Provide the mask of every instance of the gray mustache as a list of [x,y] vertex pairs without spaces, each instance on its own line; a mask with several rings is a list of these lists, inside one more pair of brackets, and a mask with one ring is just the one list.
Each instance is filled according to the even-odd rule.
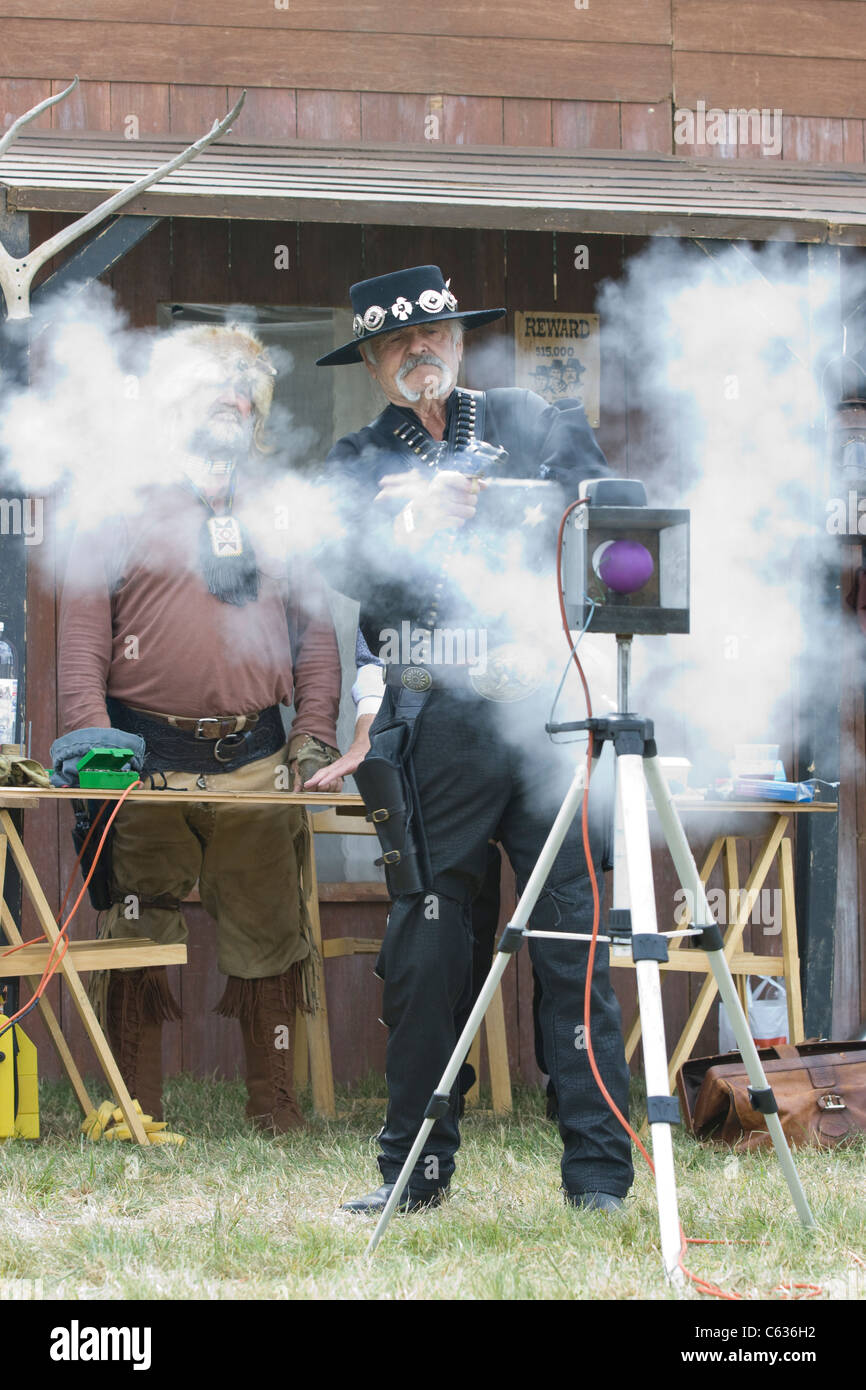
[[430,365],[438,367],[444,371],[448,370],[446,364],[437,356],[429,351],[408,358],[397,373],[397,382],[402,381],[412,371],[417,367],[423,365]]

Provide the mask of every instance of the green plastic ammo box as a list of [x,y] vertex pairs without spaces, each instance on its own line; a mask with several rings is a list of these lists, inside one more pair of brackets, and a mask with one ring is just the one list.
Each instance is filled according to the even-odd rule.
[[138,772],[123,770],[123,764],[135,756],[133,750],[121,748],[96,748],[90,750],[78,763],[79,783],[82,788],[115,789],[124,789],[138,780]]

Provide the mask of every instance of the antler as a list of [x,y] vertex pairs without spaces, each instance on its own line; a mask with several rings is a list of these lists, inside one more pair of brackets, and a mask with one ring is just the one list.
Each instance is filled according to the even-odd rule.
[[[211,130],[172,159],[126,188],[113,195],[70,225],[17,261],[0,245],[0,284],[5,298],[9,320],[30,318],[30,291],[34,276],[48,260],[131,201],[142,192],[191,160],[228,130],[242,108],[246,94],[244,90],[233,107],[221,121],[215,121]],[[60,100],[76,87],[77,78],[65,92],[44,101],[13,123],[0,145],[0,156],[8,148],[18,131],[47,107]]]
[[0,158],[13,142],[23,127],[35,119],[44,111],[61,101],[78,87],[80,81],[76,75],[71,84],[63,91],[44,100],[20,117],[15,120],[0,140]]

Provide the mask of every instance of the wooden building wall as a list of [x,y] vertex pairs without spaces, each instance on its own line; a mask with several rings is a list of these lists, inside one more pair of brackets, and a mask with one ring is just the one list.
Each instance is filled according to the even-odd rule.
[[280,144],[287,139],[556,147],[644,150],[727,158],[771,157],[761,147],[674,144],[674,113],[677,108],[778,108],[782,114],[782,159],[863,163],[866,108],[866,0],[635,0],[561,0],[498,0],[494,6],[407,0],[397,8],[386,0],[271,0],[213,0],[206,6],[156,0],[0,0],[0,125],[77,74],[83,82],[76,96],[44,117],[45,127],[113,131],[126,137],[197,133],[227,109],[242,86],[250,91],[234,137],[246,143]]
[[[403,264],[438,262],[472,291],[473,303],[506,305],[510,318],[467,340],[467,383],[475,388],[504,383],[502,375],[490,376],[489,357],[478,349],[496,339],[508,354],[512,311],[542,307],[593,312],[601,283],[621,276],[625,262],[645,244],[637,238],[587,237],[590,269],[577,271],[568,252],[574,240],[549,233],[511,233],[352,226],[179,220],[163,223],[108,276],[120,304],[142,329],[154,325],[159,300],[344,307],[348,282]],[[214,960],[211,921],[198,903],[185,908],[191,931],[189,965],[172,971],[174,987],[184,1006],[184,1021],[167,1029],[167,1068],[233,1075],[242,1061],[237,1026],[210,1013],[223,988]],[[384,1067],[384,1037],[372,956],[331,960],[326,967],[336,1076],[346,1083]],[[659,448],[650,424],[629,406],[629,360],[618,356],[602,335],[600,444],[617,472],[636,472],[648,481],[676,478],[680,461]],[[57,558],[57,572],[33,567],[29,596],[29,667],[28,716],[33,722],[34,753],[43,759],[56,732],[56,585],[62,574],[63,556]],[[27,842],[53,904],[57,903],[73,866],[68,811],[47,805],[28,815]],[[504,980],[510,1056],[515,1075],[537,1080],[533,1046],[529,953],[523,952]],[[377,936],[384,930],[385,905],[371,897],[369,884],[357,895],[338,885],[323,885],[323,928],[326,935]],[[668,1036],[678,1036],[700,982],[680,975],[665,984]],[[659,920],[671,922],[676,884],[665,854],[656,861]],[[613,975],[628,1023],[636,1004],[632,972],[618,969]],[[298,248],[292,270],[274,270],[275,241]],[[86,1059],[87,1049],[76,1015],[62,1004],[77,1054]],[[42,215],[33,217],[33,239],[39,242],[57,228],[61,219]],[[789,762],[794,748],[791,710],[784,724],[782,756]],[[677,743],[664,751],[690,754],[686,729],[670,730]],[[755,929],[755,950],[776,951],[780,943]],[[715,1048],[714,1012],[698,1047]],[[77,930],[81,935],[96,928],[88,907]],[[504,909],[513,901],[510,871],[505,872]],[[41,1052],[47,1074],[55,1064],[48,1045]],[[659,460],[654,476],[646,473],[646,460]],[[700,861],[704,847],[700,835],[694,847]]]

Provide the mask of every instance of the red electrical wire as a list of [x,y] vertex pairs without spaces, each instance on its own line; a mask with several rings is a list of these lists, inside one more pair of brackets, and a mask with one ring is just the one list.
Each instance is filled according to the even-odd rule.
[[[81,902],[92,877],[112,824],[130,792],[143,784],[138,779],[124,789],[107,821],[95,853],[93,862],[76,899],[52,946],[38,986],[32,998],[7,1021],[4,1030],[16,1022],[40,1000],[69,947],[68,928]],[[9,954],[32,942],[25,942],[2,954]],[[87,843],[86,839],[79,856],[79,863]],[[44,932],[42,937],[33,939],[38,942],[46,939]],[[61,906],[58,919],[63,911]]]
[[557,584],[560,613],[563,629],[569,644],[570,651],[578,671],[583,688],[588,718],[592,718],[591,696],[586,678],[576,651],[571,641],[571,635],[568,623],[561,573],[561,561],[564,533],[569,515],[579,506],[588,504],[589,498],[581,498],[571,503],[566,509],[560,521],[557,537]]
[[[592,1047],[590,1025],[590,1003],[595,954],[600,922],[600,894],[589,839],[588,816],[588,798],[594,742],[591,730],[588,737],[586,781],[582,800],[581,823],[584,853],[589,872],[593,901],[593,922],[589,951],[584,1001],[584,1024],[589,1062],[595,1080],[609,1108],[643,1155],[651,1171],[655,1171],[651,1158],[643,1144],[617,1106],[606,1087],[599,1071]],[[578,506],[588,504],[589,498],[582,498],[571,503],[562,516],[557,534],[557,576],[560,613],[563,627],[583,688],[588,718],[592,718],[591,696],[583,669],[571,638],[566,609],[561,574],[562,548],[565,528],[569,516]]]
[[[593,732],[589,731],[588,738],[586,779],[582,801],[581,822],[583,845],[593,896],[593,921],[589,948],[584,1001],[584,1026],[588,1058],[593,1076],[609,1108],[641,1153],[654,1177],[654,1164],[647,1150],[613,1100],[602,1079],[592,1048],[590,1006],[595,954],[600,922],[600,894],[589,839],[588,816],[588,799],[593,751]],[[581,498],[571,503],[563,514],[558,528],[556,570],[559,605],[562,624],[583,688],[588,718],[592,718],[591,698],[586,678],[574,645],[568,623],[562,579],[562,551],[565,528],[569,516],[578,506],[588,504],[589,498]],[[744,1296],[734,1292],[725,1291],[687,1268],[684,1259],[688,1244],[732,1243],[686,1237],[680,1225],[681,1246],[678,1258],[678,1267],[699,1292],[729,1301],[741,1301]],[[822,1292],[820,1286],[808,1284],[778,1285],[774,1292],[793,1289],[812,1290],[803,1296],[810,1299]]]
[[[55,921],[59,921],[72,888],[77,871],[80,866],[87,847],[109,803],[103,801],[89,829],[73,866],[61,904],[55,916]],[[10,955],[32,944],[38,944],[46,939],[44,932],[36,938],[29,939],[7,949],[0,953],[0,958]]]

